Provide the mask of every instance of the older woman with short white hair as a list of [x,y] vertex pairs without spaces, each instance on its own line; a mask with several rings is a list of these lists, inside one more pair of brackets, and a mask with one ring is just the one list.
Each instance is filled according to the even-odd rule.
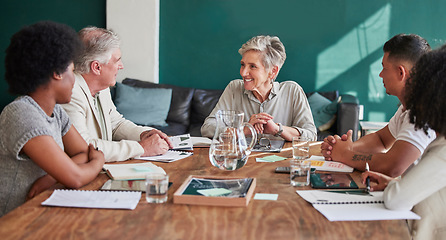
[[285,47],[277,36],[256,36],[248,41],[239,49],[239,53],[242,55],[240,73],[242,79],[234,80],[229,83],[212,112],[206,119],[201,129],[202,136],[209,137],[213,137],[216,126],[215,113],[219,110],[234,110],[244,112],[246,118],[254,127],[258,133],[279,136],[288,141],[297,136],[303,136],[307,137],[311,140],[315,140],[317,134],[310,108],[305,94],[301,86],[294,81],[275,82],[275,80],[286,58]]

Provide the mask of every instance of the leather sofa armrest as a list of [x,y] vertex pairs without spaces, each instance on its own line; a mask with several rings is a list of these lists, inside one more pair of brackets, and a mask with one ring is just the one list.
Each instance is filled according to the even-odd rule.
[[337,120],[337,134],[345,134],[348,130],[352,129],[353,133],[352,137],[353,141],[357,141],[359,126],[359,103],[358,99],[354,96],[350,95],[341,95],[341,100],[338,105]]

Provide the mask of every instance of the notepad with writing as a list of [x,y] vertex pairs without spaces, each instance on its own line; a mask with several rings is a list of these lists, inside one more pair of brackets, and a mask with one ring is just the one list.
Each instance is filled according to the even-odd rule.
[[395,210],[390,210],[385,208],[383,200],[383,192],[372,192],[369,194],[347,194],[348,191],[334,192],[336,191],[306,190],[298,190],[297,193],[304,199],[312,204],[314,208],[318,210],[322,214],[330,221],[360,221],[383,220],[410,219],[421,219],[418,215],[409,210],[405,211]]
[[135,209],[140,200],[141,196],[141,192],[119,191],[100,191],[80,190],[60,189],[56,189],[49,198],[42,203],[42,205],[47,206],[69,207],[88,208],[96,208],[119,209]]
[[164,169],[151,163],[137,163],[135,164],[104,164],[103,169],[105,169],[110,177],[114,180],[138,180],[145,179],[145,176],[149,173],[165,173]]

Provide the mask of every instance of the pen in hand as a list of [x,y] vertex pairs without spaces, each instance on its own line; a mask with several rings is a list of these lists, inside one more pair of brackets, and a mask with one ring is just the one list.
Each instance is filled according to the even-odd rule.
[[[367,192],[370,192],[370,179],[369,175],[366,179],[366,188]],[[366,167],[365,169],[366,171],[370,171],[368,163],[366,163]]]

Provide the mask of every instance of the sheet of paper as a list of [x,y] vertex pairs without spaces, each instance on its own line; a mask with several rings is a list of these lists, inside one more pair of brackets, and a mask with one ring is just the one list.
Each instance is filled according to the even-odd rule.
[[288,158],[278,156],[276,155],[268,155],[270,156],[266,156],[261,158],[256,158],[256,162],[273,162],[285,160]]
[[312,168],[316,168],[316,170],[323,171],[346,172],[353,172],[353,168],[342,163],[333,161],[325,161],[325,158],[322,156],[318,156],[314,155],[309,158],[310,161],[311,159],[311,166]]
[[332,190],[334,191],[314,190],[298,190],[295,192],[304,199],[309,202],[313,204],[337,204],[360,203],[383,203],[383,191],[372,192],[368,195],[363,195],[347,194],[342,191],[338,191]]
[[191,156],[194,154],[192,152],[178,151],[170,150],[165,153],[165,154],[157,156],[145,157],[138,157],[134,159],[137,159],[150,161],[167,162],[172,162],[183,159],[187,157]]
[[69,207],[88,208],[98,208],[121,209],[135,209],[140,200],[141,196],[141,192],[131,191],[88,191],[78,190],[56,189],[49,198],[42,203],[42,205],[49,206]]
[[269,200],[276,201],[278,198],[278,194],[259,193],[256,193],[254,197],[255,200]]
[[314,204],[313,207],[326,217],[330,221],[361,221],[384,220],[411,219],[419,219],[421,217],[411,211],[398,211],[390,210],[385,208],[384,204],[379,204]]
[[223,188],[215,188],[211,189],[207,189],[197,190],[197,192],[205,196],[220,196],[228,194],[232,192],[231,190]]
[[182,134],[184,135],[180,135],[169,137],[170,141],[171,140],[173,147],[172,149],[175,150],[193,150],[193,146],[190,134]]

